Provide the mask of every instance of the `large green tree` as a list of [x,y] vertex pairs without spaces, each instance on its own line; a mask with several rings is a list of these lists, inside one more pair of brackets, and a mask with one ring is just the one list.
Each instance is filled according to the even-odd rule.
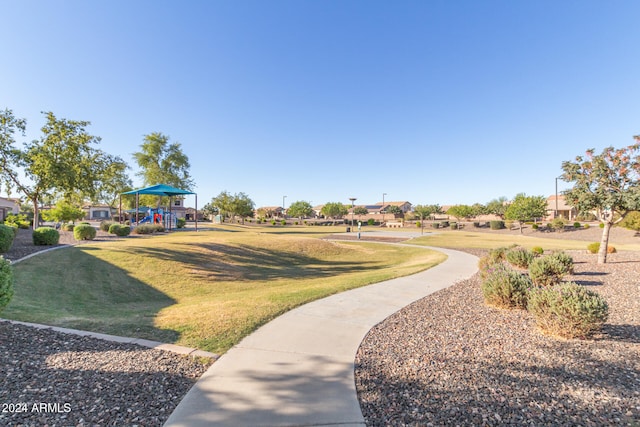
[[253,201],[249,197],[249,196],[242,192],[231,195],[227,190],[223,191],[217,196],[213,198],[210,205],[213,209],[217,209],[221,215],[223,220],[226,217],[232,218],[236,216],[240,216],[244,222],[244,218],[253,216],[253,213],[255,205]]
[[640,136],[635,136],[636,143],[627,147],[616,149],[612,147],[605,148],[601,154],[596,154],[594,149],[586,150],[586,156],[577,156],[574,162],[566,161],[562,163],[563,173],[562,177],[564,181],[574,183],[573,188],[564,192],[567,203],[575,207],[581,212],[594,212],[599,220],[603,225],[603,231],[598,256],[598,263],[602,264],[606,263],[609,237],[612,226],[617,222],[622,220],[631,211],[640,209],[640,185],[639,181],[640,173]]
[[443,213],[442,207],[436,203],[431,205],[417,205],[413,207],[413,213],[419,217],[420,217],[421,221],[424,221],[424,219],[433,217],[434,215]]
[[321,208],[321,214],[328,218],[340,218],[348,214],[349,208],[345,205],[339,202],[328,202]]
[[72,199],[75,192],[93,196],[97,190],[96,183],[102,179],[105,153],[93,146],[100,142],[100,138],[89,134],[85,129],[91,122],[59,119],[51,112],[45,112],[46,122],[41,129],[42,135],[40,139],[24,144],[22,149],[15,147],[15,133],[24,135],[27,121],[15,118],[11,110],[6,109],[0,112],[0,173],[2,180],[8,191],[14,188],[27,197],[34,206],[34,228],[38,226],[39,218],[39,203],[43,198],[51,197],[53,193],[61,194],[64,199]]
[[488,214],[492,214],[504,219],[506,211],[509,205],[507,197],[502,196],[496,199],[493,199],[485,205],[485,212]]
[[[166,184],[178,188],[186,190],[193,191],[194,187],[194,183],[190,175],[190,163],[186,154],[182,151],[181,144],[177,142],[170,142],[169,137],[158,132],[154,132],[144,136],[144,139],[139,151],[132,154],[141,171],[137,173],[143,180],[145,186],[151,186],[159,184]],[[150,198],[141,198],[144,204],[150,204]],[[158,197],[157,201],[158,207],[162,202],[162,197]]]
[[456,205],[452,206],[447,210],[447,214],[455,217],[459,222],[462,218],[467,220],[471,218],[476,215],[476,209],[469,205],[459,204],[461,205]]
[[544,196],[528,196],[523,193],[519,193],[509,205],[505,212],[505,219],[518,221],[519,225],[520,233],[522,233],[522,226],[524,222],[534,220],[545,216],[547,207],[547,203]]
[[310,203],[306,201],[298,201],[291,203],[287,211],[289,216],[298,218],[302,221],[303,218],[312,216],[314,211]]

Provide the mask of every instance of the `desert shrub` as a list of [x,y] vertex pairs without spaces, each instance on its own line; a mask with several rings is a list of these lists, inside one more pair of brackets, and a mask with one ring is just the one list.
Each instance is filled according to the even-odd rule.
[[573,227],[576,229],[578,229],[582,227],[581,223],[579,222],[574,222]]
[[14,283],[14,279],[12,267],[10,261],[6,260],[0,256],[0,313],[6,306],[11,300],[14,292],[13,287]]
[[600,222],[602,223],[599,223],[599,228],[603,229],[605,227],[604,223]]
[[569,282],[558,286],[532,289],[528,295],[528,310],[534,315],[537,325],[544,333],[565,338],[584,338],[599,330],[608,318],[608,305],[604,299],[596,293],[574,283]]
[[422,224],[420,221],[416,221],[415,226],[416,224],[416,227],[420,228]]
[[533,252],[521,247],[518,247],[509,249],[505,253],[505,258],[511,265],[522,268],[528,268],[529,264],[534,258]]
[[65,231],[73,231],[76,225],[68,223],[62,226],[62,229]]
[[91,240],[95,239],[97,233],[96,229],[92,226],[87,224],[78,224],[73,231],[75,240]]
[[509,249],[505,247],[500,247],[491,250],[484,256],[479,259],[478,264],[479,269],[483,278],[487,274],[490,269],[494,267],[495,265],[503,263],[506,259],[505,253]]
[[[186,226],[186,219],[184,218],[177,218],[176,221],[176,227],[180,229],[185,228]],[[248,221],[251,222],[251,220]]]
[[284,226],[286,225],[286,220],[281,220],[281,225]]
[[501,220],[492,220],[494,221],[490,221],[490,228],[491,230],[495,230],[504,229],[505,227],[505,222]]
[[437,229],[440,227],[440,224],[436,222],[435,222],[431,224],[432,228]]
[[448,228],[450,223],[448,222],[450,221],[443,221],[440,223],[440,227],[443,228]]
[[36,245],[54,245],[58,244],[60,235],[58,231],[53,228],[49,227],[39,227],[34,230],[32,234],[33,244]]
[[558,261],[562,265],[562,269],[561,274],[573,274],[574,268],[574,262],[572,257],[566,253],[562,251],[557,251],[547,256]]
[[458,228],[458,223],[454,222],[451,222],[450,225],[450,229],[455,230],[459,229]]
[[149,224],[142,224],[144,225],[139,225],[134,228],[133,231],[136,234],[151,234],[155,232],[155,228],[153,225]]
[[532,223],[532,228],[533,230],[537,230],[539,229],[539,225],[535,223],[533,225]]
[[505,228],[509,229],[509,230],[513,228],[513,225],[515,221],[511,220],[507,220],[506,222],[505,220]]
[[551,223],[552,228],[559,231],[563,231],[566,224],[564,219],[562,217],[558,217],[554,219],[553,219]]
[[544,254],[544,250],[542,247],[536,246],[532,248],[531,251],[533,254],[538,256]]
[[566,268],[561,261],[556,258],[549,256],[542,256],[544,257],[535,258],[530,264],[528,270],[530,278],[536,286],[551,286],[559,283],[564,275],[566,270]]
[[481,224],[480,226],[480,222],[473,222],[473,227],[476,228],[480,228]]
[[[600,246],[600,242],[592,242],[594,243],[590,243],[587,247],[588,252],[593,253],[591,254],[596,254],[599,252]],[[607,253],[616,253],[617,251],[615,247],[611,245],[607,245]]]
[[527,276],[515,271],[503,263],[495,264],[495,265],[487,270],[481,287],[484,299],[486,304],[502,308],[526,308],[527,304],[527,295],[529,290],[532,286],[532,282]]
[[590,227],[590,225],[588,224],[584,224],[583,227],[585,229],[589,229]]
[[102,221],[99,226],[100,230],[105,232],[109,232],[111,225],[116,224],[115,222],[111,221]]
[[109,229],[109,233],[114,235],[122,237],[130,235],[131,229],[129,226],[122,225],[115,223],[117,224],[112,224],[110,228]]
[[15,231],[15,227],[10,226],[8,225],[0,224],[0,253],[5,253],[11,248],[14,238],[16,234]]
[[373,226],[375,224],[375,220],[373,218],[369,218],[367,221],[367,223],[369,226]]

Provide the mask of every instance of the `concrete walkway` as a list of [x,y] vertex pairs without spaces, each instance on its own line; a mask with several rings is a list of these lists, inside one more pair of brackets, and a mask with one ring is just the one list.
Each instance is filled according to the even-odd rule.
[[448,260],[433,268],[411,276],[395,279],[337,294],[305,305],[284,314],[259,329],[230,350],[215,362],[187,394],[166,422],[165,426],[337,426],[364,426],[364,421],[356,393],[354,375],[354,360],[358,347],[369,330],[390,315],[414,301],[469,277],[477,271],[477,258],[462,252],[431,247],[448,255]]

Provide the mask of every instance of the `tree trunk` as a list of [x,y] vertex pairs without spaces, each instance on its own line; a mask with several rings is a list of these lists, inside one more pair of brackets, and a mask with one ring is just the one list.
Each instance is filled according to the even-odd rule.
[[32,229],[35,230],[39,225],[39,214],[38,199],[39,198],[35,197],[31,199],[33,204],[34,210],[34,216],[32,225]]
[[604,222],[604,226],[601,240],[598,254],[598,258],[597,263],[600,264],[605,264],[607,259],[609,234],[612,226],[612,222],[606,221],[608,222]]

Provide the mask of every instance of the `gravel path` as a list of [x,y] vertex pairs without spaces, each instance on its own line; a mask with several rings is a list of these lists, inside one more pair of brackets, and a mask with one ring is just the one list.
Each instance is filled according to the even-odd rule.
[[584,426],[639,425],[640,415],[640,252],[611,254],[607,265],[594,264],[594,255],[571,251],[575,261],[575,275],[570,278],[602,294],[610,304],[610,317],[601,335],[591,340],[558,340],[539,334],[531,316],[524,311],[497,310],[484,305],[478,275],[415,303],[392,316],[371,330],[359,349],[356,360],[356,383],[367,426],[394,425],[579,425]]

